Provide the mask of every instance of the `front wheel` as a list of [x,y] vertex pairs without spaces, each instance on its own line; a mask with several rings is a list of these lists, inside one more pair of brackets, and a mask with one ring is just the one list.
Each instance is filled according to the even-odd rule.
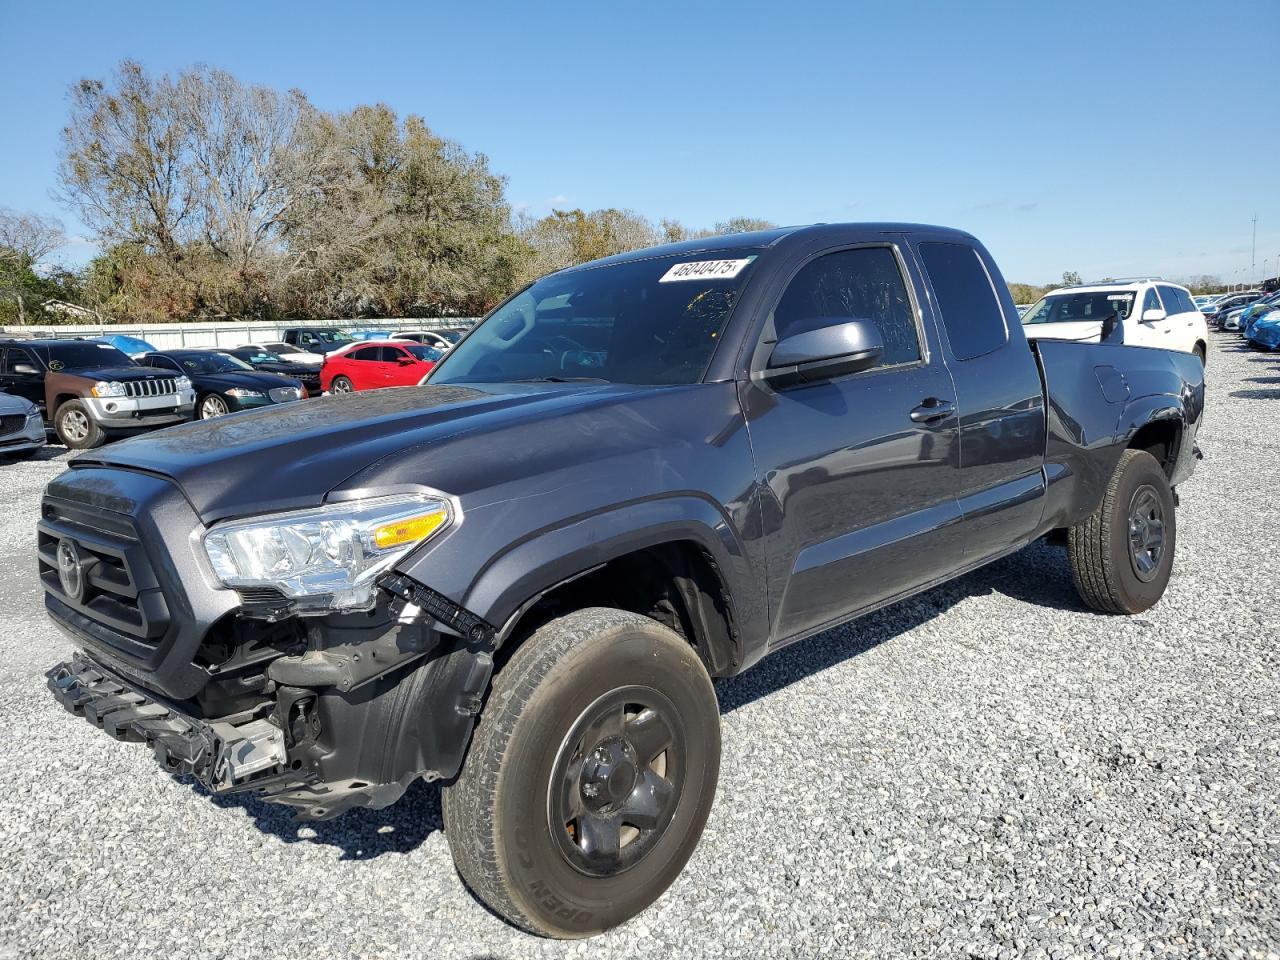
[[216,394],[208,394],[199,402],[198,415],[200,419],[210,419],[226,415],[229,411],[228,405],[222,397]]
[[58,408],[54,418],[55,431],[60,441],[70,449],[79,450],[95,448],[105,442],[106,437],[104,432],[82,401],[78,400],[68,400]]
[[1176,544],[1176,520],[1173,496],[1166,475],[1157,460],[1145,451],[1125,450],[1115,468],[1100,506],[1094,513],[1068,531],[1068,548],[1074,583],[1082,599],[1093,609],[1108,613],[1135,614],[1148,609],[1161,598],[1170,579]]
[[492,909],[520,927],[545,936],[571,938],[592,935],[620,924],[649,906],[680,873],[700,839],[714,796],[720,760],[719,712],[712,683],[694,648],[672,631],[647,617],[613,609],[589,608],[548,623],[525,642],[497,676],[459,778],[442,793],[445,825],[456,866],[469,887]]

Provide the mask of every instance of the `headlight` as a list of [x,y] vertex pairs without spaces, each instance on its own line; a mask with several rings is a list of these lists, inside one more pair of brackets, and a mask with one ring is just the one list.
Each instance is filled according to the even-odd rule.
[[43,422],[43,416],[39,408],[33,406],[26,415],[28,421],[36,421]]
[[189,390],[192,388],[192,381],[186,375],[181,375],[175,379],[175,387],[177,391],[181,392]]
[[124,384],[119,382],[114,382],[98,381],[91,390],[95,397],[120,397],[124,396],[126,392]]
[[240,399],[251,398],[261,398],[265,395],[261,392],[243,388],[231,388],[225,391],[226,395]]
[[442,499],[417,495],[398,495],[349,502],[251,520],[218,523],[204,536],[204,546],[218,579],[228,587],[270,587],[299,602],[299,612],[323,613],[332,610],[369,609],[374,603],[374,580],[412,549],[447,525],[451,519],[450,505]]

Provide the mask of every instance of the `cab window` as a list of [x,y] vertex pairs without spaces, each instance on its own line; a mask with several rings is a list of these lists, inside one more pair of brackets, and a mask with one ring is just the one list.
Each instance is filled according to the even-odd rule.
[[985,266],[974,248],[961,243],[939,242],[921,242],[919,250],[935,295],[953,355],[960,361],[970,360],[993,352],[1008,343],[1008,333],[1002,309]]
[[779,339],[830,324],[833,320],[852,319],[870,320],[879,327],[885,350],[879,366],[891,366],[919,361],[922,353],[911,301],[895,255],[889,247],[866,247],[825,254],[806,264],[789,283],[773,313],[774,334]]

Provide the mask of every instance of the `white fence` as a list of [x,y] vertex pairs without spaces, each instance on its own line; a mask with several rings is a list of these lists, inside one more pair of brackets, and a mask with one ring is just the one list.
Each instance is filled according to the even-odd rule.
[[248,343],[279,342],[285,329],[309,327],[355,331],[367,330],[396,332],[429,329],[465,329],[475,322],[475,318],[336,320],[329,322],[310,324],[229,321],[206,323],[114,324],[84,324],[45,326],[0,326],[0,335],[22,338],[46,337],[61,338],[125,335],[144,339],[158,349],[199,348],[229,348]]

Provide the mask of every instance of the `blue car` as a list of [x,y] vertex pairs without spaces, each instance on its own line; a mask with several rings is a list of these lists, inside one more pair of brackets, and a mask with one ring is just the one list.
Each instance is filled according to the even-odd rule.
[[129,356],[134,357],[155,351],[156,347],[141,338],[118,334],[94,338],[99,342],[107,343]]
[[391,335],[391,331],[385,330],[363,330],[361,331],[355,331],[348,334],[352,339],[361,341],[378,340],[385,340],[389,339]]
[[1280,305],[1280,291],[1262,298],[1247,306],[1239,315],[1240,328],[1243,334],[1247,337],[1253,322],[1270,311]]
[[1271,310],[1253,319],[1248,337],[1250,343],[1258,348],[1272,351],[1280,349],[1280,308],[1272,308]]

